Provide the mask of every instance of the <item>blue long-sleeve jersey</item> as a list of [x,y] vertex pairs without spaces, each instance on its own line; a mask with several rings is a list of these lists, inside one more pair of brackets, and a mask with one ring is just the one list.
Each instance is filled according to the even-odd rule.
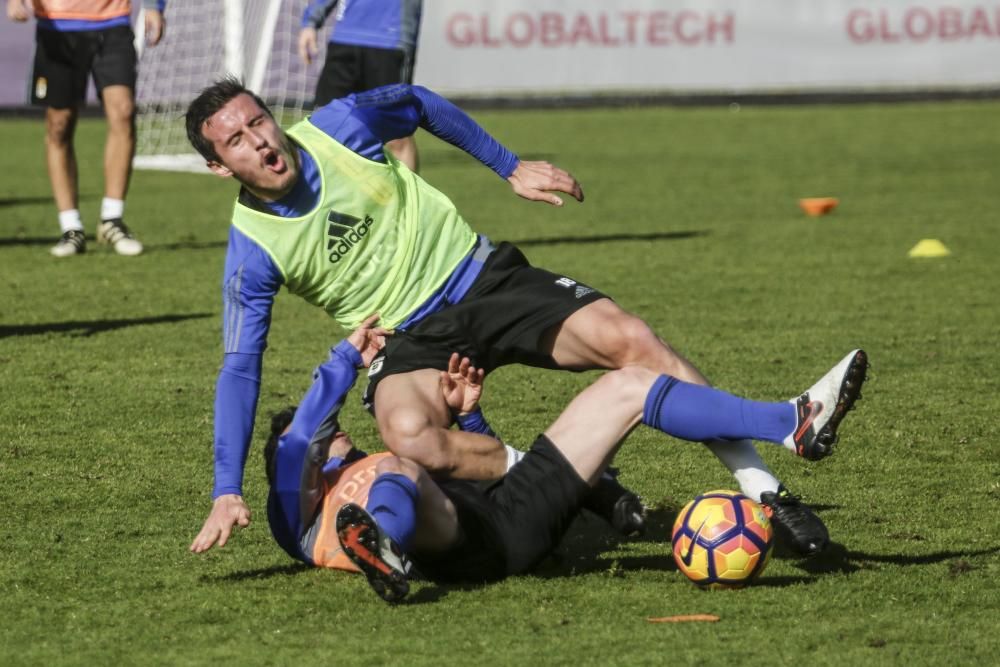
[[421,17],[422,0],[312,0],[305,9],[302,20],[302,27],[320,28],[330,14],[336,9],[334,25],[329,38],[329,42],[360,46],[411,51],[416,48]]
[[[214,452],[215,456],[214,498],[224,494],[241,494],[244,466],[249,450],[260,385],[262,355],[266,346],[274,299],[283,282],[282,274],[264,249],[233,226],[230,231],[223,280],[223,331],[224,361],[216,384]],[[367,159],[385,163],[384,143],[414,133],[418,126],[473,155],[503,178],[509,177],[518,164],[518,158],[496,141],[463,112],[439,96],[420,86],[395,85],[345,97],[315,111],[309,121],[334,139]],[[309,152],[299,149],[302,171],[298,183],[286,197],[268,205],[271,213],[287,217],[299,216],[313,208],[319,196],[320,174]],[[473,259],[474,250],[433,297],[416,309],[405,324],[411,324],[447,303],[460,300],[483,264]]]
[[279,438],[275,454],[275,474],[267,505],[269,524],[276,541],[293,557],[311,563],[309,556],[303,552],[300,540],[322,500],[325,490],[323,472],[344,464],[342,459],[328,460],[329,444],[338,427],[338,414],[357,376],[357,369],[362,365],[360,353],[346,339],[332,349],[328,360],[314,371],[313,383],[303,398],[286,433]]

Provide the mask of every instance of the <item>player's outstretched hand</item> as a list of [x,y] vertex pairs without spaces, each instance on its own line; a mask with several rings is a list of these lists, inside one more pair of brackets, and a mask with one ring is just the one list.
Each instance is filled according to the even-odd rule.
[[441,372],[440,384],[444,398],[449,408],[461,415],[468,414],[477,408],[483,390],[484,370],[473,366],[469,358],[453,353],[449,360],[448,370]]
[[306,65],[310,65],[318,50],[317,41],[317,30],[310,26],[302,29],[299,34],[298,41],[298,53],[301,61]]
[[546,202],[556,206],[563,206],[562,198],[552,193],[559,192],[568,194],[581,203],[585,198],[581,186],[571,174],[545,161],[521,161],[508,179],[515,193],[528,200]]
[[235,526],[245,527],[250,524],[251,512],[241,496],[236,494],[224,494],[215,499],[212,509],[200,532],[190,546],[190,551],[194,553],[203,553],[217,544],[220,548],[225,546]]
[[348,336],[347,340],[358,350],[362,357],[363,367],[369,367],[373,359],[385,346],[385,338],[394,334],[391,330],[374,326],[379,318],[379,314],[372,314],[358,328]]
[[30,18],[31,14],[28,9],[26,4],[26,0],[8,0],[7,5],[7,15],[10,20],[17,22],[25,22]]

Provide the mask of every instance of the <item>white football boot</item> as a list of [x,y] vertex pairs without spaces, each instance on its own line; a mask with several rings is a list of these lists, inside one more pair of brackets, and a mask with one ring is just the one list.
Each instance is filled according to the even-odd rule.
[[841,421],[857,400],[861,398],[861,388],[866,378],[868,363],[867,354],[860,348],[850,353],[808,390],[797,398],[789,402],[796,407],[796,427],[782,443],[788,448],[808,460],[818,460],[830,455],[837,440],[837,430]]

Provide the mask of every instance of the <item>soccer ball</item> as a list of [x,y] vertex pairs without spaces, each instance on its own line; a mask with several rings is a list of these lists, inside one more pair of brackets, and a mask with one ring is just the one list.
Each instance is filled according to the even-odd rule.
[[773,545],[773,531],[770,520],[760,505],[742,494],[734,491],[716,490],[698,496],[681,510],[674,524],[672,534],[672,548],[674,559],[679,569],[696,585],[706,588],[741,588],[761,573],[767,564]]

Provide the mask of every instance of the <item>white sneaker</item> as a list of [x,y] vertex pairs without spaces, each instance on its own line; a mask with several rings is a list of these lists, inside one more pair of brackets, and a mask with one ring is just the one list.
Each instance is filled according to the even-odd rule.
[[67,257],[85,253],[86,249],[86,244],[84,230],[73,230],[64,232],[57,244],[50,249],[50,254],[56,257]]
[[121,218],[116,218],[102,221],[98,226],[97,237],[98,243],[112,246],[116,253],[127,256],[133,256],[141,254],[143,250],[143,245],[132,234]]
[[857,400],[861,398],[861,388],[866,378],[868,363],[866,352],[859,349],[850,353],[808,390],[796,399],[789,401],[796,407],[796,428],[785,439],[783,445],[808,460],[819,460],[831,454],[837,438],[837,430],[841,421]]

